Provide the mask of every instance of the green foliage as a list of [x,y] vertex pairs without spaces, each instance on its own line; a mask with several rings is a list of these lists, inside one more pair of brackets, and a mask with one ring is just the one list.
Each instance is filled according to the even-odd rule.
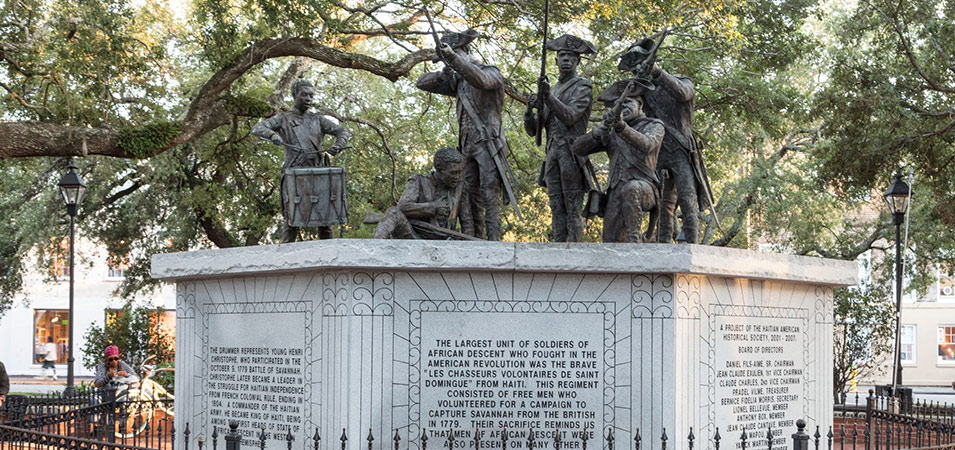
[[857,288],[841,289],[834,289],[834,355],[833,374],[834,378],[833,393],[835,402],[840,403],[850,381],[854,375],[856,379],[869,379],[881,373],[882,355],[893,355],[894,317],[894,302],[890,300],[887,289],[864,283]]
[[130,127],[120,130],[118,137],[118,143],[120,147],[134,155],[142,157],[149,156],[155,154],[157,149],[167,146],[182,130],[182,126],[179,122],[160,121],[136,127]]
[[270,115],[273,111],[273,107],[264,100],[264,96],[260,95],[255,95],[251,93],[240,93],[240,94],[228,97],[227,100],[232,110],[238,115],[242,115],[252,117],[264,117]]
[[[694,127],[705,144],[704,154],[723,229],[705,212],[703,242],[750,249],[763,242],[778,243],[789,252],[852,259],[893,235],[877,197],[901,162],[916,170],[915,200],[908,254],[917,256],[907,266],[914,290],[927,289],[939,261],[954,269],[955,179],[951,92],[934,88],[913,66],[892,21],[897,17],[916,61],[931,80],[951,87],[953,74],[942,56],[955,46],[951,2],[932,0],[920,4],[865,1],[845,7],[813,0],[550,1],[550,34],[572,33],[592,39],[602,52],[581,62],[580,74],[593,80],[597,92],[619,78],[615,56],[636,39],[668,27],[674,28],[660,52],[659,66],[691,78],[696,88]],[[345,2],[334,0],[192,0],[187,16],[175,15],[166,2],[18,0],[0,9],[0,35],[4,48],[3,118],[118,129],[120,146],[134,155],[151,155],[181,132],[180,119],[205,82],[250,46],[266,38],[302,37],[344,52],[393,62],[413,51],[434,46],[419,13],[427,5],[441,30],[476,26],[485,36],[474,44],[474,56],[500,68],[518,97],[534,91],[540,65],[540,25],[544,1],[500,2],[481,1]],[[217,100],[226,102],[227,124],[160,155],[145,159],[87,158],[77,162],[89,188],[78,218],[78,235],[106,245],[111,255],[129,255],[130,267],[118,293],[128,300],[156,285],[148,273],[152,253],[278,242],[280,215],[278,188],[283,150],[249,135],[253,124],[283,105],[268,102],[292,60],[284,57],[262,62],[231,84]],[[395,83],[366,72],[312,61],[304,75],[316,84],[315,109],[338,118],[353,134],[352,147],[333,159],[347,170],[350,220],[343,233],[346,238],[371,238],[372,227],[360,224],[364,215],[393,206],[410,174],[430,171],[430,155],[441,146],[457,144],[455,100],[415,89],[415,78],[442,65],[424,62]],[[29,266],[21,256],[35,249],[39,266],[49,265],[52,247],[65,233],[63,207],[54,186],[66,164],[65,159],[0,160],[0,313],[11,303]],[[504,237],[509,240],[548,241],[550,217],[545,192],[535,184],[543,153],[522,130],[523,104],[510,97],[504,103],[504,127],[525,220],[521,223],[504,207]],[[875,260],[877,282],[889,279],[891,260]],[[600,240],[600,220],[588,222],[586,241]],[[600,177],[606,177],[606,156],[593,158]],[[547,55],[548,74],[555,79],[554,54]],[[592,119],[599,117],[603,107],[596,104]]]
[[103,327],[95,323],[90,326],[84,334],[85,343],[82,349],[83,366],[90,370],[95,370],[96,366],[103,362],[103,350],[110,345],[115,345],[119,348],[121,357],[136,370],[148,357],[154,357],[152,364],[169,364],[174,356],[172,338],[157,326],[157,315],[162,313],[162,310],[143,306],[136,306],[129,302],[112,317],[108,317]]

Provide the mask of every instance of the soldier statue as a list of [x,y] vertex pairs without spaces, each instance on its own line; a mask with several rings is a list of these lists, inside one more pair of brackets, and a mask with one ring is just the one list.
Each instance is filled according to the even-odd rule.
[[501,117],[504,97],[504,78],[496,67],[483,64],[471,58],[469,45],[478,35],[476,31],[470,29],[464,32],[445,34],[437,44],[437,57],[445,63],[443,70],[423,74],[417,81],[417,87],[425,91],[457,98],[456,110],[459,128],[459,140],[458,147],[465,159],[464,174],[469,191],[470,213],[474,221],[474,236],[491,240],[501,240],[501,224],[500,203],[502,186],[507,191],[509,199],[520,217],[511,188],[511,175],[507,160],[508,146],[503,134]]
[[572,153],[583,156],[598,152],[607,152],[610,161],[604,212],[603,242],[645,242],[645,234],[641,229],[644,212],[650,212],[657,207],[660,193],[660,182],[656,174],[657,160],[664,134],[664,127],[660,120],[646,117],[643,111],[641,96],[655,88],[653,84],[645,80],[635,79],[616,82],[597,98],[609,106],[601,124],[591,132],[577,138],[572,147]]
[[[292,110],[276,114],[269,118],[261,121],[252,128],[251,133],[263,139],[284,147],[283,186],[285,178],[285,170],[291,168],[328,166],[327,157],[322,147],[324,135],[335,135],[335,144],[327,150],[327,154],[336,155],[346,147],[351,135],[345,128],[333,122],[323,115],[308,111],[311,106],[314,92],[312,83],[304,79],[299,79],[292,84],[291,91],[294,103]],[[299,228],[289,225],[290,212],[287,207],[283,188],[282,199],[283,215],[286,219],[282,242],[293,242],[299,238]],[[319,239],[332,239],[331,226],[318,227]]]
[[[539,93],[529,97],[524,118],[525,131],[531,136],[537,136],[539,123],[543,123],[547,132],[545,161],[541,171],[541,181],[547,189],[552,218],[553,240],[557,242],[579,242],[583,236],[584,221],[581,213],[585,194],[594,187],[592,167],[587,157],[574,155],[571,151],[571,146],[576,138],[586,133],[592,105],[593,85],[588,79],[578,76],[577,71],[581,55],[597,53],[593,43],[571,35],[565,34],[546,43],[546,49],[556,51],[556,61],[559,71],[558,82],[552,90],[546,77],[539,79]],[[542,106],[542,110],[535,114],[533,108]]]
[[463,180],[464,156],[455,149],[446,147],[437,151],[433,158],[434,171],[429,175],[414,175],[410,177],[396,207],[389,208],[383,216],[379,218],[374,237],[381,239],[442,239],[457,238],[457,233],[453,232],[456,224],[460,223],[460,232],[468,236],[473,235],[473,223],[468,205],[467,185]]
[[655,53],[656,45],[652,39],[645,38],[632,45],[622,59],[619,68],[637,73],[647,71],[658,89],[645,93],[644,100],[648,115],[661,120],[666,130],[657,166],[658,175],[663,182],[662,198],[660,212],[658,242],[671,243],[676,234],[674,227],[676,206],[680,207],[686,243],[699,243],[699,212],[712,204],[700,151],[692,131],[692,119],[694,103],[694,85],[688,77],[672,74],[657,66],[650,57],[651,50]]

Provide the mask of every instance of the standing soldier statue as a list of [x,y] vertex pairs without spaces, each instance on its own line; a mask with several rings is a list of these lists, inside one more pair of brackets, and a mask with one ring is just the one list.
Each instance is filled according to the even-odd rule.
[[521,215],[512,188],[515,184],[507,159],[508,146],[503,134],[501,117],[504,97],[504,79],[497,67],[481,64],[470,56],[469,44],[479,35],[472,28],[464,32],[447,34],[439,39],[435,33],[437,58],[445,63],[443,70],[424,74],[417,81],[417,87],[425,91],[457,98],[456,110],[459,128],[459,140],[458,147],[465,159],[465,177],[469,191],[471,216],[474,221],[474,236],[491,240],[501,240],[501,226],[500,203],[502,185],[519,219]]
[[[285,154],[282,179],[282,210],[285,221],[283,236],[283,242],[293,242],[299,238],[299,228],[292,225],[292,212],[288,205],[286,189],[287,169],[320,167],[328,166],[328,157],[322,148],[324,135],[333,135],[336,139],[335,144],[327,150],[327,154],[336,155],[346,147],[351,135],[346,129],[322,115],[308,111],[312,103],[314,88],[311,82],[300,78],[290,87],[294,103],[292,111],[283,112],[261,121],[252,128],[251,133],[263,139],[284,147]],[[331,226],[318,226],[319,239],[332,239]]]
[[654,63],[657,45],[651,38],[644,38],[633,45],[622,58],[618,68],[630,71],[637,75],[648,74],[658,89],[645,93],[644,98],[648,115],[661,120],[666,131],[657,167],[658,173],[663,183],[663,188],[660,212],[658,242],[671,243],[675,235],[674,227],[676,206],[680,207],[686,243],[699,243],[699,212],[713,204],[700,150],[692,131],[692,121],[694,102],[694,85],[688,77],[671,74]]
[[660,187],[656,172],[656,165],[664,133],[664,126],[658,119],[646,118],[640,96],[654,89],[654,85],[646,80],[635,79],[619,81],[599,95],[598,100],[612,106],[605,113],[601,124],[591,132],[577,138],[572,147],[573,153],[583,156],[598,152],[607,152],[610,161],[604,215],[603,242],[627,242],[634,243],[645,242],[645,234],[641,229],[644,212],[652,212],[658,205]]
[[547,42],[545,48],[557,52],[556,58],[559,74],[557,85],[552,90],[545,75],[538,80],[539,85],[538,94],[530,96],[524,118],[524,127],[528,135],[534,136],[543,131],[538,128],[542,122],[547,132],[546,143],[546,156],[539,180],[547,189],[552,217],[553,240],[557,242],[580,242],[583,232],[583,217],[581,213],[585,193],[596,186],[593,175],[593,169],[587,157],[574,155],[571,151],[571,146],[576,138],[586,133],[592,105],[593,85],[588,79],[578,76],[577,71],[581,55],[597,53],[593,43],[571,35],[565,34]]

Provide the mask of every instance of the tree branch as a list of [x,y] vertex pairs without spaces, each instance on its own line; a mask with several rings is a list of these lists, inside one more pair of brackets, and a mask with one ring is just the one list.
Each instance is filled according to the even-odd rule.
[[328,110],[323,110],[321,113],[335,118],[342,122],[347,121],[361,124],[369,127],[378,135],[382,143],[382,147],[391,161],[391,195],[393,203],[397,203],[397,165],[396,158],[393,151],[389,145],[386,136],[380,127],[365,119],[358,118],[340,115]]
[[870,2],[866,2],[889,22],[895,33],[899,38],[904,48],[904,52],[912,67],[917,71],[920,76],[928,85],[932,89],[939,92],[950,93],[955,93],[955,89],[945,86],[940,85],[936,80],[928,75],[923,68],[917,61],[910,43],[906,37],[904,31],[905,31],[899,23],[897,17],[891,16],[877,6],[874,5]]
[[260,40],[242,51],[232,62],[209,78],[196,94],[185,115],[178,123],[180,132],[165,143],[147,151],[132,152],[119,146],[119,131],[105,128],[93,129],[89,128],[36,122],[0,122],[0,160],[17,157],[56,156],[85,156],[80,149],[79,143],[84,137],[88,140],[88,154],[130,158],[149,158],[191,141],[220,126],[230,123],[227,104],[219,96],[237,79],[256,65],[271,58],[297,56],[315,59],[336,67],[361,70],[383,77],[393,82],[408,75],[414,66],[433,57],[433,49],[415,51],[393,62],[384,61],[365,55],[347,52],[325,46],[314,40],[298,38]]

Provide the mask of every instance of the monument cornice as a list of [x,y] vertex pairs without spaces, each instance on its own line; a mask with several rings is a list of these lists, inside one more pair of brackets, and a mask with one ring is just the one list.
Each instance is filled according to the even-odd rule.
[[153,255],[151,277],[166,281],[343,269],[422,271],[474,271],[554,273],[664,273],[803,282],[835,286],[855,285],[858,281],[857,262],[805,256],[798,256],[692,244],[535,243],[404,240],[335,239],[279,244]]

